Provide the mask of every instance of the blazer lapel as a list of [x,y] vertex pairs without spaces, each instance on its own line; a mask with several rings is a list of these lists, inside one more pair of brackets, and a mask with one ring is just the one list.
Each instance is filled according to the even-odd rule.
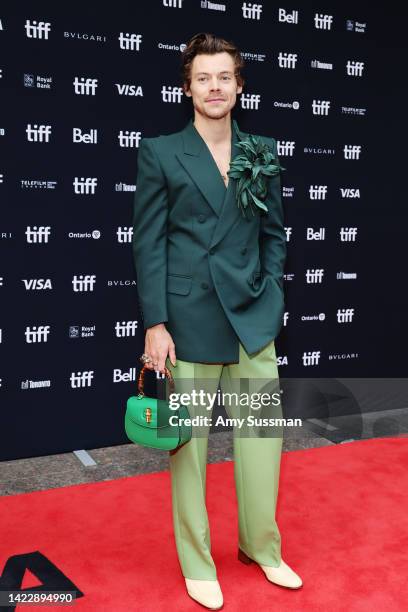
[[[193,119],[191,119],[181,133],[183,142],[183,153],[179,154],[175,152],[177,158],[194,182],[217,217],[224,216],[225,205],[231,200],[231,191],[235,192],[235,180],[229,178],[228,187],[226,188],[220,172],[212,155],[205,142],[193,124]],[[232,160],[240,151],[236,144],[241,135],[236,120],[232,120],[231,155]]]

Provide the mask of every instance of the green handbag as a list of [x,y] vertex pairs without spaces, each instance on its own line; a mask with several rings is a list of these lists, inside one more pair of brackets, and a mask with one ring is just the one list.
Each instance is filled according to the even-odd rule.
[[[190,415],[186,406],[181,406],[176,409],[172,409],[167,401],[144,396],[144,375],[149,369],[145,364],[141,369],[138,381],[138,387],[139,395],[128,397],[125,418],[125,429],[127,437],[133,442],[147,447],[170,451],[179,448],[190,440],[192,435],[192,424],[187,425],[183,419],[189,419]],[[169,369],[165,366],[165,373],[170,385],[170,392],[174,392],[174,379]]]

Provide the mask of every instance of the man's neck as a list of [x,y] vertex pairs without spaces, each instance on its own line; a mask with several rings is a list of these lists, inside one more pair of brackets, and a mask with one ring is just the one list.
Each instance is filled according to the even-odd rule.
[[224,144],[231,141],[231,129],[232,131],[231,117],[230,113],[224,117],[219,119],[210,119],[196,113],[193,122],[195,127],[206,143],[215,146]]

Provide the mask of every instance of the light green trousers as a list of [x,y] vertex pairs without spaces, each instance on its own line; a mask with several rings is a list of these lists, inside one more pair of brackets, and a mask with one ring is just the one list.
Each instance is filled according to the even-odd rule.
[[[236,425],[233,430],[234,476],[238,507],[238,546],[250,557],[262,565],[279,566],[281,558],[281,537],[275,518],[282,446],[282,431],[271,436],[270,429],[266,427],[267,434],[251,434]],[[169,454],[172,494],[173,523],[177,552],[183,576],[190,579],[217,580],[217,572],[211,553],[210,532],[205,500],[206,494],[206,473],[209,426],[193,427],[192,439],[183,446]],[[247,393],[251,394],[264,387],[265,382],[273,380],[279,390],[279,384],[275,345],[273,341],[259,352],[249,356],[240,343],[239,364],[206,364],[189,362],[178,359],[175,367],[167,357],[166,364],[174,378],[176,393],[191,393],[192,387],[216,394],[219,384],[223,394],[233,393],[242,388],[242,379]],[[261,410],[254,411],[242,406],[241,395],[240,402],[222,402],[229,417],[234,418],[250,414],[259,417]],[[199,415],[212,416],[212,410],[189,404],[188,409],[191,417]],[[272,416],[282,417],[280,402]]]

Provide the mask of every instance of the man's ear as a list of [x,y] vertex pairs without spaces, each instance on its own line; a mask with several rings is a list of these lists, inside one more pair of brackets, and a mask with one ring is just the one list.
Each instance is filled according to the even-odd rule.
[[243,86],[241,85],[239,86],[237,86],[237,92],[235,93],[240,94],[241,94],[243,90]]
[[187,90],[185,85],[183,85],[183,89],[184,93],[187,97],[191,97],[191,95],[192,95],[190,90]]

